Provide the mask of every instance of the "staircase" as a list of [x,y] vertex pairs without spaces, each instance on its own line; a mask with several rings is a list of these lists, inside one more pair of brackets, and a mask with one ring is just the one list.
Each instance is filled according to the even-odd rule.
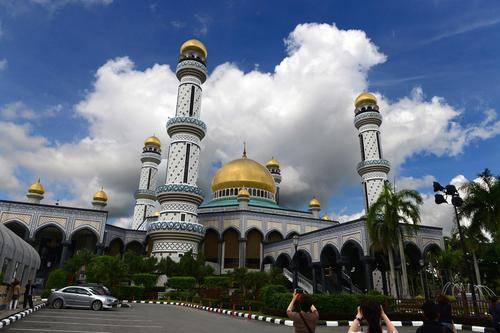
[[350,276],[344,272],[342,270],[341,275],[341,279],[347,283],[348,285],[349,286],[345,286],[342,282],[341,284],[343,289],[346,291],[354,293],[362,293],[361,289],[354,285]]
[[[313,294],[313,285],[311,281],[300,273],[298,273],[298,282],[297,280],[298,287],[302,288],[305,291],[309,294]],[[285,268],[283,270],[283,274],[287,280],[288,280],[293,283],[293,273],[289,270]]]

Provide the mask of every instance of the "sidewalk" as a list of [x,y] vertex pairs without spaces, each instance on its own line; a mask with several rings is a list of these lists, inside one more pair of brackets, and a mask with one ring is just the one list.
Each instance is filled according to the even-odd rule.
[[33,308],[22,309],[22,305],[14,310],[4,310],[0,311],[0,328],[4,327],[36,311],[41,309],[46,306],[46,302],[40,300],[34,301]]

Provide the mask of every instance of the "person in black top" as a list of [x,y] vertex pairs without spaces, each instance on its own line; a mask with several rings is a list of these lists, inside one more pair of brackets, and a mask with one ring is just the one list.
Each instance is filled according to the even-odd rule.
[[33,308],[33,291],[35,287],[36,286],[32,284],[31,280],[28,280],[28,282],[25,287],[24,298],[23,304],[23,308],[26,309],[27,303],[29,303],[29,307],[32,308]]
[[449,299],[446,295],[442,294],[440,294],[437,299],[437,307],[439,315],[439,321],[442,325],[446,326],[452,330],[454,332],[456,332],[453,321],[452,316],[452,307],[450,303]]
[[416,333],[452,333],[452,330],[448,327],[442,325],[438,320],[439,312],[438,314],[438,309],[436,305],[433,301],[428,301],[423,304],[422,308],[424,316],[424,321],[423,325],[419,327],[416,331]]
[[491,316],[492,316],[493,326],[497,333],[500,333],[500,302],[499,304],[498,299],[496,296],[492,296],[490,302],[490,306],[489,304],[488,311]]

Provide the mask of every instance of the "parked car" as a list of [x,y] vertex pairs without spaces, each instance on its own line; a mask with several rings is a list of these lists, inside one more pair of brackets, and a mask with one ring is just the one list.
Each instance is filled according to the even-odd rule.
[[102,309],[109,309],[118,306],[118,299],[109,295],[104,295],[98,290],[90,287],[76,286],[69,286],[57,290],[53,290],[48,300],[48,302],[53,308],[60,309],[64,307],[68,307],[89,308],[95,311],[98,311]]
[[111,293],[109,289],[105,286],[101,284],[93,283],[88,283],[82,282],[84,283],[77,283],[77,286],[86,287],[92,288],[93,289],[97,291],[102,295],[106,295],[111,296]]

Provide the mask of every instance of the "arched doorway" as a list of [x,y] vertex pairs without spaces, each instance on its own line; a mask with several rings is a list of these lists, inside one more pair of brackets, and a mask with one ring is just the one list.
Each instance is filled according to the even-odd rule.
[[261,232],[257,229],[253,229],[247,232],[246,240],[246,244],[245,255],[246,255],[245,262],[245,267],[249,269],[260,269],[261,257],[263,236]]
[[441,254],[442,250],[436,243],[431,243],[425,247],[422,255],[423,259],[424,267],[424,283],[426,284],[428,296],[433,295],[440,293],[443,287],[448,281],[449,277],[448,278],[449,272],[440,270],[439,263],[441,259]]
[[295,235],[299,236],[299,234],[297,232],[293,231],[289,233],[286,237],[286,239],[292,239]]
[[341,253],[342,259],[344,266],[341,276],[343,284],[353,292],[363,292],[367,288],[364,277],[364,268],[361,262],[361,257],[363,256],[363,252],[361,246],[357,242],[349,240],[345,243],[342,248]]
[[329,244],[322,249],[320,256],[320,258],[322,273],[322,279],[323,291],[329,291],[329,292],[341,290],[341,266],[337,263],[340,256],[337,249],[333,245]]
[[266,237],[266,242],[269,244],[274,243],[280,241],[284,239],[283,235],[278,231],[276,230],[272,230],[274,231],[269,232]]
[[305,277],[310,280],[312,279],[312,260],[310,255],[307,251],[303,250],[298,250],[293,257],[292,261],[293,265],[292,269],[293,268],[297,270],[297,271]]
[[265,271],[269,271],[275,264],[274,258],[271,256],[266,256],[262,261],[262,265],[261,270]]
[[45,285],[49,273],[54,269],[60,266],[61,257],[63,245],[62,244],[64,237],[64,231],[60,228],[54,225],[48,225],[37,230],[35,234],[35,242],[34,246],[40,256],[41,261],[40,268],[35,277],[43,279],[43,285]]
[[95,252],[96,246],[98,239],[96,234],[91,229],[84,228],[74,232],[71,236],[71,249],[73,254],[75,254],[79,251],[84,249],[89,251],[93,253]]
[[240,253],[239,248],[239,233],[235,229],[231,228],[225,231],[223,235],[224,247],[224,268],[235,268],[239,267],[239,257]]
[[404,251],[405,255],[407,269],[408,283],[409,291],[411,296],[416,296],[418,295],[425,296],[424,284],[422,272],[422,268],[421,263],[422,255],[419,249],[416,244],[411,242],[407,242],[404,247]]
[[277,258],[275,262],[275,266],[279,268],[284,269],[285,268],[290,270],[291,268],[291,259],[289,255],[285,253],[281,253]]
[[121,256],[124,251],[124,246],[123,241],[119,238],[114,238],[110,243],[105,252],[106,255],[113,256]]
[[10,221],[6,223],[5,222],[5,226],[12,231],[18,236],[25,240],[25,241],[29,239],[29,230],[27,226],[21,222],[17,221]]
[[205,261],[217,264],[218,262],[218,257],[219,255],[218,250],[218,246],[220,237],[218,232],[216,230],[212,229],[207,229],[206,233],[205,234],[203,246],[203,252],[205,259]]
[[130,251],[131,251],[137,255],[143,255],[144,253],[144,248],[142,244],[138,241],[132,241],[128,243],[125,248],[125,252]]

